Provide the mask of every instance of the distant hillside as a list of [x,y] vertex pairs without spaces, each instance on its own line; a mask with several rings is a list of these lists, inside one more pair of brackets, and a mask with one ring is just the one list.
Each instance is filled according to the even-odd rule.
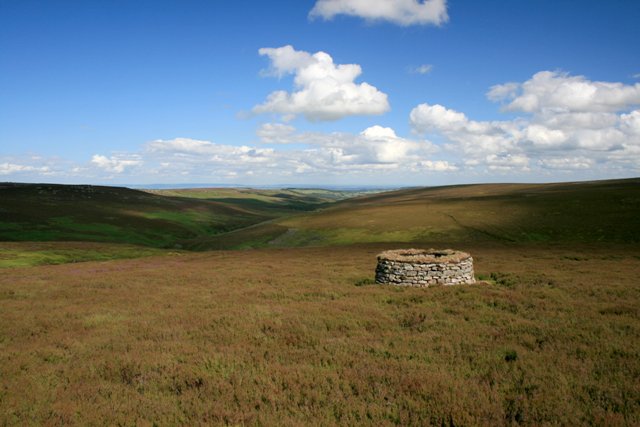
[[2,183],[0,187],[0,241],[89,241],[131,243],[157,247],[169,247],[180,246],[191,239],[219,234],[292,213],[313,209],[317,206],[342,197],[338,193],[315,191],[311,194],[288,192],[268,194],[230,189],[218,190],[206,189],[147,192],[118,187],[77,185],[29,184]]
[[158,247],[173,246],[178,239],[186,239],[205,234],[215,234],[265,220],[267,216],[222,203],[153,195],[145,192],[117,187],[52,185],[48,184],[0,184],[0,240],[11,241],[45,241],[68,240],[118,242],[132,243]]
[[150,193],[166,196],[193,198],[203,200],[210,200],[227,203],[263,213],[270,212],[276,215],[283,213],[288,214],[297,211],[310,211],[327,204],[361,195],[376,193],[372,191],[354,191],[311,189],[278,189],[274,190],[266,189],[231,188],[193,188],[189,189],[144,190]]
[[272,223],[211,238],[199,245],[215,247],[251,246],[250,242],[255,238],[255,247],[269,241],[271,246],[299,246],[336,245],[369,242],[466,242],[490,240],[504,242],[640,242],[640,179],[628,179],[577,183],[539,184],[492,184],[449,186],[395,191],[346,200],[312,213],[279,220]]
[[497,184],[467,185],[411,189],[372,194],[312,189],[308,190],[194,189],[141,191],[118,187],[76,186],[45,184],[0,184],[0,241],[84,241],[130,243],[162,248],[177,247],[199,250],[274,246],[279,247],[320,246],[372,242],[412,243],[493,241],[506,242],[640,242],[640,179],[577,183],[543,184]]

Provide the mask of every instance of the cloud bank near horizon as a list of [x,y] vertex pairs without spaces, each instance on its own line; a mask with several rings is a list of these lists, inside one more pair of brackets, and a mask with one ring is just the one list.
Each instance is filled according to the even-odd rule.
[[[540,71],[524,82],[509,82],[492,86],[486,94],[488,99],[501,105],[502,110],[516,116],[508,120],[475,121],[462,112],[437,104],[421,103],[411,110],[408,118],[415,137],[403,138],[392,128],[374,124],[357,133],[299,131],[289,122],[264,122],[256,129],[256,140],[241,146],[187,138],[159,139],[145,143],[135,152],[97,153],[83,165],[56,161],[35,156],[27,159],[0,158],[0,176],[17,180],[25,175],[71,179],[82,176],[104,181],[117,180],[157,182],[181,180],[242,183],[259,182],[319,182],[323,181],[364,182],[414,185],[444,176],[451,180],[476,182],[505,177],[587,177],[595,170],[601,177],[627,177],[640,175],[640,84],[592,81],[584,77],[556,71]],[[318,64],[318,59],[309,53],[286,47],[267,51],[272,59],[271,73],[299,73]],[[353,85],[353,69],[343,81]],[[339,69],[331,61],[328,70]]]
[[465,114],[438,104],[432,105],[424,103],[417,106],[410,112],[410,122],[416,133],[441,136],[450,148],[459,150],[466,165],[472,167],[484,165],[492,169],[529,171],[536,166],[545,169],[587,169],[592,167],[615,168],[633,173],[640,172],[640,110],[634,109],[640,105],[640,84],[628,85],[619,83],[591,81],[583,76],[572,76],[563,72],[541,71],[522,83],[511,82],[493,86],[487,93],[488,99],[497,102],[504,102],[503,110],[522,114],[510,121],[475,121],[468,118]]

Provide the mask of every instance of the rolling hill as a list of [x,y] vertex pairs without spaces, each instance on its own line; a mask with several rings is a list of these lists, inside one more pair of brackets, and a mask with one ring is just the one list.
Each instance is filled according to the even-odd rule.
[[310,210],[325,204],[349,196],[345,192],[290,190],[277,191],[221,189],[167,190],[148,192],[119,187],[111,187],[80,185],[17,184],[0,184],[0,241],[84,241],[130,243],[160,248],[180,247],[191,239],[219,234],[297,212]]
[[185,189],[141,191],[118,187],[74,186],[43,184],[0,184],[0,241],[68,242],[73,241],[125,243],[157,248],[196,250],[348,245],[356,243],[392,243],[421,245],[481,242],[524,243],[575,243],[603,242],[640,243],[640,178],[576,183],[540,184],[487,184],[418,188],[369,194],[365,193],[322,190]]
[[[311,213],[281,219],[265,225],[230,233],[233,238],[228,244],[240,241],[246,246],[255,235],[272,233],[271,245],[285,247],[332,245],[372,242],[398,242],[409,243],[490,241],[507,242],[605,242],[640,243],[640,179],[628,179],[574,183],[544,184],[485,184],[411,189],[376,194],[345,200]],[[210,238],[210,242],[224,242],[222,236]],[[259,247],[263,239],[256,242]]]

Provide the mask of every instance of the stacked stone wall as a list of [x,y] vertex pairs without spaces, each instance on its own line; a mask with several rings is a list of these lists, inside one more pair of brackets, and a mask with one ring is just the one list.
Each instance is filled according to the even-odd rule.
[[[434,285],[445,285],[470,284],[475,282],[473,266],[473,258],[467,254],[450,250],[442,251],[421,251],[422,255],[427,254],[427,256],[415,256],[416,250],[405,250],[414,252],[414,256],[402,257],[403,251],[390,251],[379,255],[376,271],[376,283],[404,286],[426,287]],[[428,256],[433,253],[440,254],[446,252],[447,256]],[[386,257],[386,253],[393,256]],[[442,261],[437,259],[442,257]]]

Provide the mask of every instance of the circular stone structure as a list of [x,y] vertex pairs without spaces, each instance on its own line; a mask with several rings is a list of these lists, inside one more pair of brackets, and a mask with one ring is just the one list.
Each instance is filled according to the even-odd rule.
[[403,286],[426,287],[435,285],[475,284],[473,265],[473,258],[467,253],[450,249],[439,250],[435,249],[400,249],[382,252],[377,257],[378,261],[376,271],[376,283]]

